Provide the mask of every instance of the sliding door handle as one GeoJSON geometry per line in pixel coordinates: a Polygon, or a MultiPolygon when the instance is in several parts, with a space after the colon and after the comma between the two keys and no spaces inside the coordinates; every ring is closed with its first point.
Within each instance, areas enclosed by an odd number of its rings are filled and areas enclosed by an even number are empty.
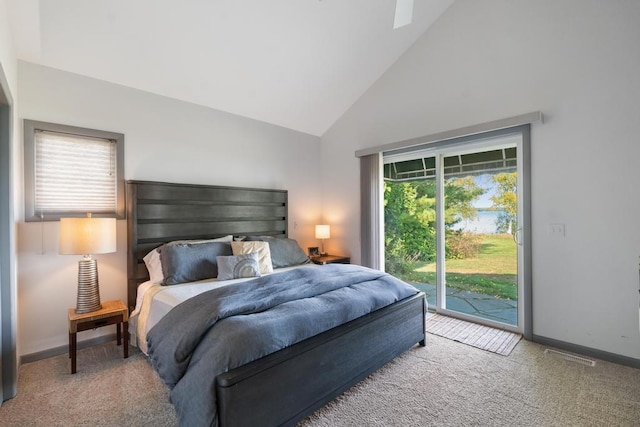
{"type": "Polygon", "coordinates": [[[521,237],[522,229],[521,227],[517,229],[513,236],[514,241],[518,246],[522,246],[522,241],[521,237]]]}

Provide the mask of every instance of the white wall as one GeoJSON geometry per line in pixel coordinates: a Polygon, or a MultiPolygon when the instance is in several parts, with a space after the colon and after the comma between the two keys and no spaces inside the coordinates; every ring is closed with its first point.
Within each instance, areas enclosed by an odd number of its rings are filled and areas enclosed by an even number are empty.
{"type": "Polygon", "coordinates": [[[10,27],[8,6],[6,0],[0,0],[0,63],[2,67],[13,95],[15,97],[17,86],[17,61],[14,49],[10,27]]]}
{"type": "Polygon", "coordinates": [[[339,242],[332,238],[328,245],[331,252],[350,253],[356,261],[360,259],[359,238],[359,162],[354,156],[355,150],[540,110],[546,115],[546,122],[532,127],[533,314],[534,334],[634,358],[640,358],[640,342],[638,304],[638,259],[640,255],[640,198],[638,194],[640,147],[640,72],[640,2],[583,0],[543,1],[486,0],[457,0],[432,27],[322,138],[323,216],[327,222],[335,224],[344,238],[339,242]],[[566,223],[566,238],[553,238],[548,232],[549,223],[566,223]]]}
{"type": "MultiPolygon", "coordinates": [[[[285,189],[289,191],[290,237],[296,238],[303,248],[317,243],[313,236],[313,226],[320,218],[320,192],[314,178],[319,174],[320,138],[249,119],[89,78],[25,62],[18,62],[20,103],[19,119],[30,119],[125,133],[125,179],[285,189]]],[[[67,344],[66,308],[75,306],[77,279],[77,258],[57,254],[58,222],[22,223],[19,229],[19,336],[22,354],[29,354],[67,344]]],[[[101,300],[118,299],[126,300],[126,222],[118,221],[118,253],[98,256],[101,300]]],[[[114,332],[107,327],[93,332],[82,332],[79,340],[114,332]]]]}

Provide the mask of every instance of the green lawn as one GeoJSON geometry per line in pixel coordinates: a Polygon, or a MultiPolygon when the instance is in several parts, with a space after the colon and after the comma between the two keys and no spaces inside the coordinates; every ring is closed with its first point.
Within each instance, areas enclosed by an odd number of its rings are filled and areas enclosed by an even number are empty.
{"type": "MultiPolygon", "coordinates": [[[[447,286],[455,288],[513,300],[517,299],[517,247],[511,235],[505,234],[489,234],[481,235],[482,241],[481,248],[476,258],[447,260],[445,269],[447,273],[447,286]]],[[[404,280],[427,283],[436,283],[435,275],[436,263],[416,263],[413,273],[404,280]]]]}

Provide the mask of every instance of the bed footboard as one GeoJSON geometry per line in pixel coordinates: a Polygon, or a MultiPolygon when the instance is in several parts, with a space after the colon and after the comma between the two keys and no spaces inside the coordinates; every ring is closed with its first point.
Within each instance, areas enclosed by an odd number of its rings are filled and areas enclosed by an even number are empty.
{"type": "Polygon", "coordinates": [[[292,425],[309,415],[376,370],[417,343],[425,345],[425,297],[423,292],[396,303],[258,360],[220,375],[216,379],[219,427],[263,425],[261,426],[292,425]]]}

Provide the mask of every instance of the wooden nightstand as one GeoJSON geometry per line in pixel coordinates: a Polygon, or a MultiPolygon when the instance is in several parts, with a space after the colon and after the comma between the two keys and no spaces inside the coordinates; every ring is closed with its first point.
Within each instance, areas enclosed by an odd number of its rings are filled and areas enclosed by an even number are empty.
{"type": "Polygon", "coordinates": [[[350,257],[331,255],[315,256],[310,258],[313,263],[322,265],[327,264],[335,263],[344,264],[350,264],[350,257]]]}
{"type": "Polygon", "coordinates": [[[128,358],[128,309],[122,301],[118,300],[102,302],[102,308],[96,311],[80,314],[76,314],[74,308],[68,308],[69,332],[69,356],[71,359],[71,374],[76,373],[77,332],[83,331],[109,325],[116,324],[117,340],[117,345],[121,345],[124,336],[124,358],[128,358]]]}

